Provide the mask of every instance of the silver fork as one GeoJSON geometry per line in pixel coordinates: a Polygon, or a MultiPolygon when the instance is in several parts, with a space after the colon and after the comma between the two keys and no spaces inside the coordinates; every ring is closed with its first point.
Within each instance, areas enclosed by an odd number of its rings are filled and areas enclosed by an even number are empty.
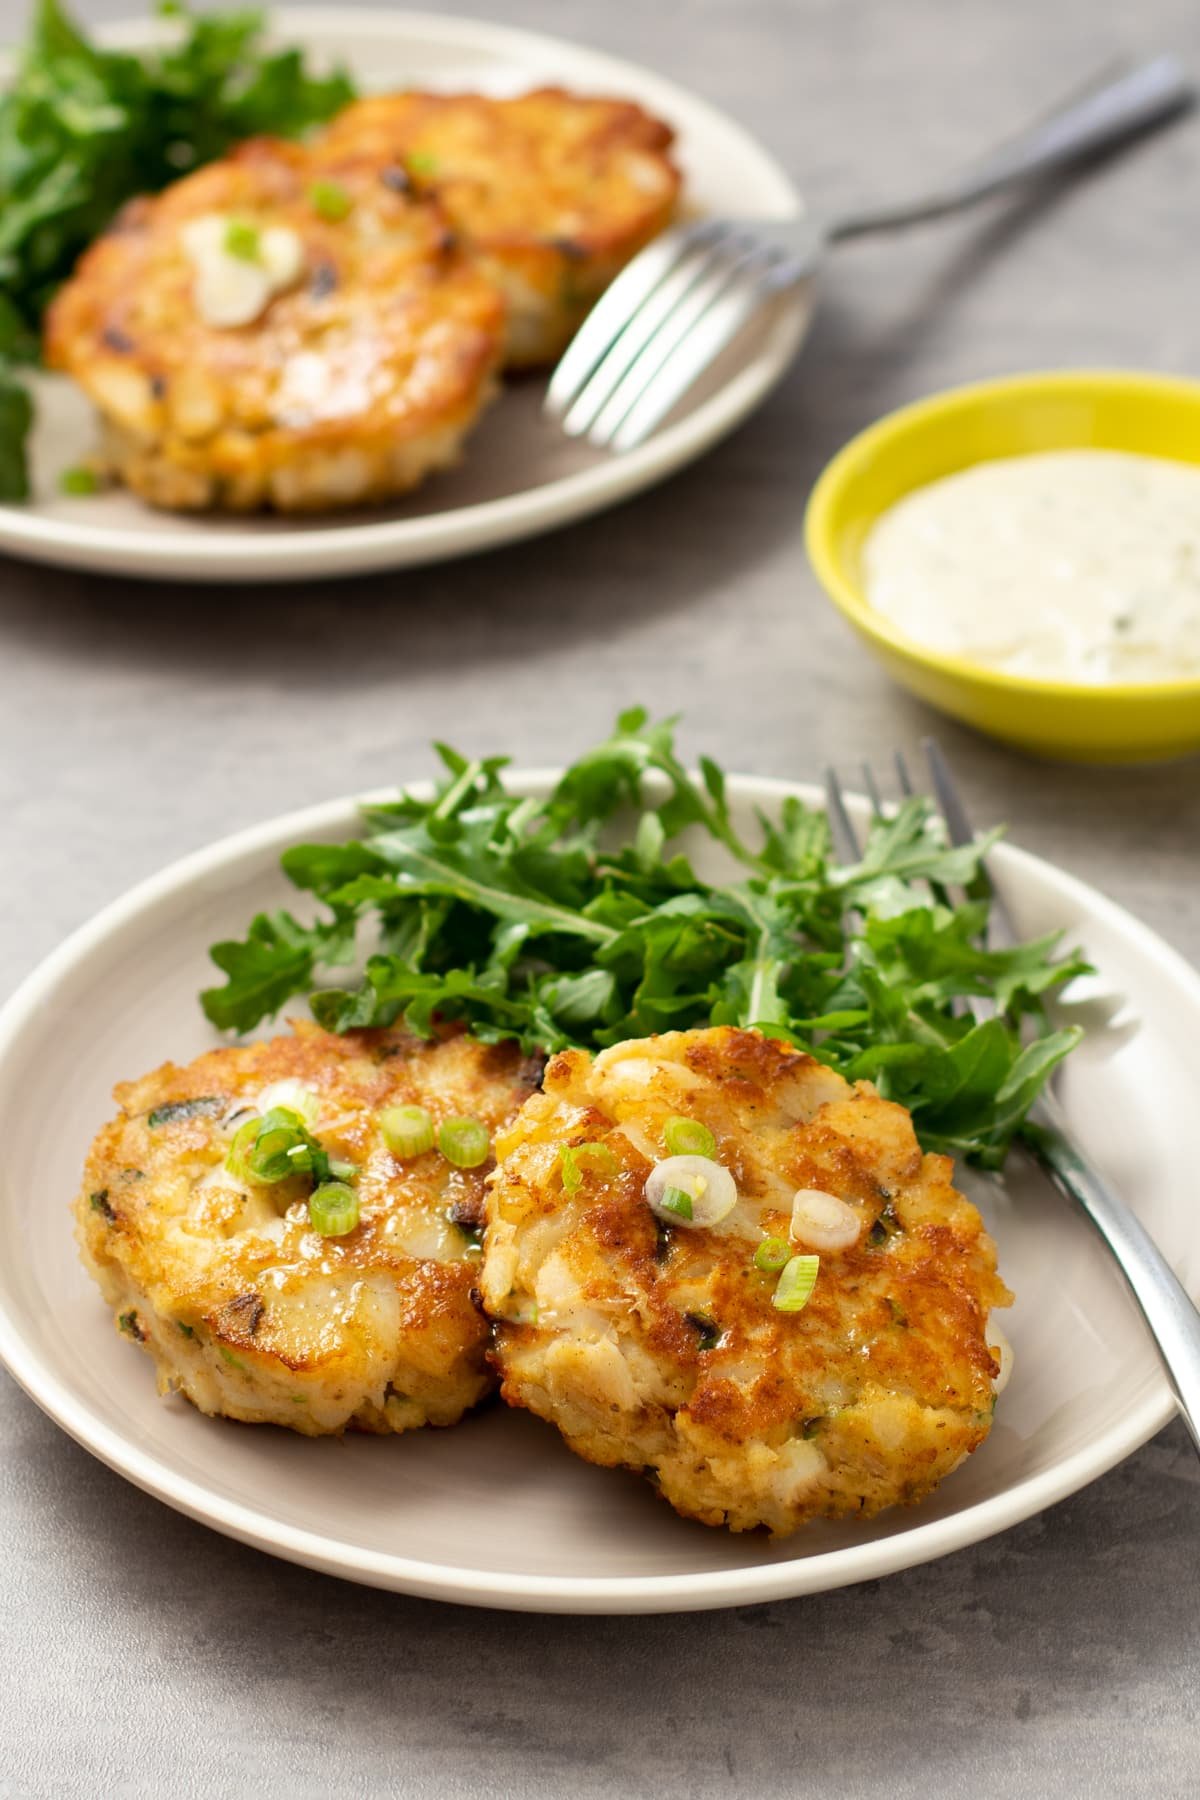
{"type": "Polygon", "coordinates": [[[630,450],[650,435],[715,359],[778,296],[816,273],[828,246],[870,233],[896,229],[958,211],[1008,187],[1063,168],[1163,120],[1192,102],[1194,86],[1175,57],[1163,54],[1148,61],[1112,68],[1050,115],[939,188],[906,202],[869,207],[824,219],[808,215],[781,220],[708,219],[667,231],[633,259],[594,306],[551,377],[544,409],[567,433],[616,451],[630,450]]]}
{"type": "MultiPolygon", "coordinates": [[[[1080,1208],[1113,1254],[1157,1346],[1182,1417],[1200,1452],[1200,1312],[1141,1223],[1069,1134],[1063,1109],[1049,1087],[1030,1113],[1026,1144],[1056,1189],[1080,1208]]],[[[945,755],[933,739],[923,740],[933,794],[953,845],[969,844],[976,838],[945,755]]],[[[860,844],[837,773],[830,769],[826,776],[827,810],[835,849],[840,858],[855,863],[861,856],[860,844]]],[[[990,870],[985,870],[991,891],[991,917],[999,928],[996,936],[1014,944],[1020,939],[1015,922],[990,870]]],[[[870,767],[863,765],[864,783],[874,814],[885,817],[882,795],[870,767]]],[[[903,754],[894,757],[898,784],[906,796],[915,792],[903,754]]],[[[994,1016],[994,1003],[982,996],[967,1003],[978,1018],[994,1016]]]]}

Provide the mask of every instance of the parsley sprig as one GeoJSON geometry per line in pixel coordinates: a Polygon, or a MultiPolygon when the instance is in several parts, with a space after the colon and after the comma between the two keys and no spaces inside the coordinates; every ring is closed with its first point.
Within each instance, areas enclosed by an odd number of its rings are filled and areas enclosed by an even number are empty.
{"type": "Polygon", "coordinates": [[[215,1025],[245,1032],[335,971],[358,967],[359,946],[372,946],[353,985],[317,987],[310,1000],[317,1021],[334,1031],[404,1022],[427,1035],[438,1017],[460,1018],[484,1041],[515,1037],[527,1050],[604,1046],[627,1038],[710,1023],[754,1026],[802,1045],[850,1079],[865,1077],[911,1109],[922,1143],[996,1168],[1051,1071],[1079,1039],[1077,1028],[1051,1029],[1045,1001],[1089,966],[1075,953],[1060,954],[1058,932],[1001,951],[983,948],[989,901],[980,860],[997,833],[977,846],[951,848],[930,800],[915,797],[872,826],[859,864],[835,864],[824,813],[789,797],[748,841],[735,827],[722,771],[706,758],[695,781],[676,758],[673,721],[654,723],[636,709],[621,716],[611,737],[575,762],[544,801],[513,794],[504,785],[505,758],[468,759],[443,744],[436,747],[447,772],[431,800],[409,795],[365,810],[363,836],[349,843],[296,846],[281,858],[288,879],[321,903],[312,923],[282,911],[256,917],[244,939],[213,945],[212,958],[228,979],[201,997],[215,1025]],[[714,883],[699,875],[679,839],[688,828],[718,843],[737,874],[714,883]],[[961,1003],[972,994],[993,997],[997,1015],[978,1024],[961,1003]]]}

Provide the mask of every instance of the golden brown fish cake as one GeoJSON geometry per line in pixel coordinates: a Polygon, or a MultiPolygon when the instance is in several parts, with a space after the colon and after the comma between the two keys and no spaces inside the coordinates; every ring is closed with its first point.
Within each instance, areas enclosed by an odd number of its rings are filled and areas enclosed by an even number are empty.
{"type": "Polygon", "coordinates": [[[988,1436],[999,1369],[986,1337],[989,1309],[1012,1298],[996,1274],[995,1251],[976,1210],[952,1185],[950,1160],[920,1152],[908,1113],[861,1082],[853,1087],[815,1060],[755,1033],[717,1027],[616,1045],[595,1059],[571,1050],[552,1059],[543,1086],[496,1141],[499,1165],[490,1185],[482,1295],[498,1324],[495,1352],[504,1398],[555,1423],[571,1448],[595,1463],[645,1470],[677,1511],[707,1524],[787,1534],[815,1516],[870,1516],[893,1503],[918,1501],[988,1436]],[[736,1205],[708,1229],[656,1217],[643,1191],[650,1171],[665,1154],[664,1128],[673,1115],[700,1122],[717,1139],[713,1155],[736,1179],[736,1205]],[[779,1275],[757,1267],[754,1253],[764,1238],[787,1239],[797,1190],[821,1190],[855,1242],[822,1254],[814,1292],[802,1311],[782,1312],[772,1303],[779,1275]],[[565,1166],[562,1145],[601,1144],[565,1166]]]}
{"type": "MultiPolygon", "coordinates": [[[[381,501],[411,489],[430,472],[456,461],[462,440],[493,391],[504,328],[504,305],[498,290],[458,248],[436,201],[395,189],[372,161],[326,156],[319,170],[303,146],[260,138],[153,196],[132,202],[84,256],[49,311],[45,347],[48,364],[73,376],[96,405],[105,427],[105,452],[113,473],[151,504],[172,509],[307,511],[381,501]],[[282,247],[285,266],[256,316],[243,323],[212,323],[195,234],[210,228],[243,234],[231,273],[245,277],[256,244],[282,247]]],[[[218,271],[230,272],[229,256],[221,250],[218,271]]]]}
{"type": "Polygon", "coordinates": [[[75,1214],[82,1254],[124,1332],[154,1357],[161,1391],[179,1390],[203,1412],[283,1425],[311,1436],[352,1427],[380,1433],[454,1423],[495,1385],[484,1358],[489,1327],[472,1299],[481,1263],[476,1241],[488,1162],[475,1169],[454,1168],[436,1150],[399,1162],[384,1143],[378,1115],[394,1104],[421,1104],[437,1122],[451,1115],[474,1116],[494,1130],[511,1117],[538,1077],[511,1045],[487,1047],[460,1033],[432,1045],[395,1030],[330,1035],[301,1023],[291,1037],[212,1051],[183,1068],[170,1064],[115,1091],[122,1112],[99,1133],[89,1155],[75,1214]],[[361,1222],[345,1237],[321,1237],[309,1224],[304,1177],[270,1187],[230,1174],[225,1164],[238,1124],[267,1106],[294,1105],[299,1092],[314,1096],[312,1132],[331,1156],[356,1165],[361,1222]]]}
{"type": "Polygon", "coordinates": [[[682,180],[671,155],[672,129],[630,102],[580,96],[551,86],[510,99],[411,92],[365,98],[347,107],[317,140],[316,154],[340,154],[349,146],[439,199],[455,229],[508,298],[507,362],[512,366],[532,366],[556,360],[601,292],[633,255],[670,222],[682,180]]]}

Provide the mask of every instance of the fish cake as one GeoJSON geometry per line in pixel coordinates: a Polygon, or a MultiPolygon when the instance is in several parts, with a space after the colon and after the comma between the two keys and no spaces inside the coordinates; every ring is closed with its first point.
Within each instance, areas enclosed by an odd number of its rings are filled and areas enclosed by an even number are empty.
{"type": "Polygon", "coordinates": [[[671,154],[672,129],[631,102],[583,96],[548,86],[513,98],[409,92],[366,98],[348,106],[317,139],[316,154],[340,154],[348,146],[393,171],[392,178],[438,198],[454,227],[508,300],[506,359],[511,367],[528,367],[556,361],[594,302],[624,265],[671,221],[682,180],[671,154]]]}
{"type": "Polygon", "coordinates": [[[48,311],[45,360],[77,381],[100,412],[107,469],[151,505],[178,510],[308,512],[383,501],[411,490],[432,471],[449,466],[494,389],[504,332],[504,300],[496,287],[459,248],[435,199],[398,188],[351,152],[316,163],[299,144],[258,138],[153,196],[132,201],[84,256],[48,311]]]}
{"type": "Polygon", "coordinates": [[[380,1114],[394,1105],[422,1105],[437,1124],[450,1115],[472,1117],[494,1132],[528,1096],[539,1072],[510,1045],[484,1046],[459,1031],[430,1044],[395,1029],[331,1035],[302,1022],[290,1037],[209,1052],[183,1068],[171,1064],[115,1090],[120,1114],[102,1129],[91,1148],[75,1210],[81,1253],[125,1335],[154,1358],[161,1391],[178,1390],[205,1413],[281,1425],[311,1436],[354,1428],[381,1433],[454,1423],[495,1385],[485,1359],[488,1325],[472,1297],[479,1278],[478,1228],[490,1156],[476,1167],[456,1168],[435,1148],[401,1161],[384,1141],[380,1114]],[[320,1236],[309,1222],[310,1177],[293,1176],[268,1186],[226,1166],[237,1135],[250,1119],[279,1107],[298,1110],[331,1160],[354,1165],[361,1222],[343,1236],[320,1236]]]}
{"type": "Polygon", "coordinates": [[[863,1082],[853,1086],[812,1058],[753,1032],[715,1027],[620,1044],[595,1057],[569,1050],[550,1061],[543,1086],[497,1140],[498,1167],[490,1183],[482,1295],[498,1324],[494,1354],[505,1399],[552,1422],[575,1452],[595,1463],[644,1471],[678,1512],[708,1524],[788,1534],[815,1517],[868,1517],[893,1504],[918,1502],[988,1436],[1001,1361],[989,1345],[989,1310],[1012,1299],[996,1272],[996,1252],[975,1208],[952,1185],[949,1159],[920,1152],[908,1113],[863,1082]],[[684,1144],[699,1142],[709,1182],[681,1199],[667,1152],[682,1130],[684,1144]],[[776,1305],[808,1266],[791,1259],[820,1255],[815,1284],[801,1311],[776,1305]]]}

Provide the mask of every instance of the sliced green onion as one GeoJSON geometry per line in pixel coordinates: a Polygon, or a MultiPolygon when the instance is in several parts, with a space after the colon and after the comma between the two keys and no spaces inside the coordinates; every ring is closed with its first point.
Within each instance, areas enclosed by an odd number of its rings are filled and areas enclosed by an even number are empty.
{"type": "Polygon", "coordinates": [[[815,1286],[820,1264],[820,1256],[813,1254],[793,1256],[785,1265],[780,1275],[773,1297],[773,1304],[776,1309],[788,1312],[799,1312],[807,1305],[815,1286]]]}
{"type": "Polygon", "coordinates": [[[686,1117],[677,1115],[668,1119],[662,1133],[665,1147],[671,1155],[699,1155],[712,1158],[716,1149],[716,1140],[713,1133],[701,1123],[686,1117]]]}
{"type": "Polygon", "coordinates": [[[781,1271],[791,1258],[791,1249],[787,1240],[776,1237],[768,1237],[759,1244],[755,1252],[754,1259],[755,1266],[761,1271],[771,1273],[781,1271]]]}
{"type": "Polygon", "coordinates": [[[438,1132],[438,1147],[447,1161],[460,1168],[474,1168],[486,1161],[491,1151],[490,1134],[481,1121],[471,1117],[450,1117],[443,1121],[438,1132]]]}
{"type": "Polygon", "coordinates": [[[409,153],[405,159],[408,169],[416,174],[428,176],[434,174],[438,167],[438,159],[433,155],[427,152],[417,150],[409,153]]]}
{"type": "Polygon", "coordinates": [[[225,1169],[239,1179],[253,1179],[253,1173],[247,1160],[250,1150],[257,1138],[262,1119],[260,1115],[252,1114],[237,1130],[225,1160],[225,1169]]]}
{"type": "Polygon", "coordinates": [[[682,1219],[691,1221],[694,1215],[693,1198],[680,1188],[667,1187],[657,1201],[658,1208],[673,1214],[682,1219]]]}
{"type": "Polygon", "coordinates": [[[246,262],[256,262],[260,260],[261,245],[260,234],[256,226],[246,221],[233,219],[227,223],[223,241],[225,251],[230,255],[246,262]]]}
{"type": "Polygon", "coordinates": [[[236,1178],[271,1185],[298,1176],[308,1177],[317,1187],[332,1180],[343,1184],[354,1180],[358,1172],[352,1163],[331,1158],[319,1141],[311,1135],[299,1113],[288,1106],[274,1106],[263,1115],[251,1115],[236,1131],[224,1165],[236,1178]]]}
{"type": "Polygon", "coordinates": [[[738,1195],[736,1182],[728,1169],[712,1159],[696,1155],[680,1155],[666,1158],[654,1166],[646,1180],[644,1192],[652,1211],[671,1222],[689,1224],[697,1228],[709,1228],[719,1224],[736,1206],[738,1195]],[[690,1203],[686,1212],[677,1204],[680,1194],[690,1203]],[[676,1196],[675,1204],[665,1204],[669,1195],[676,1196]]]}
{"type": "Polygon", "coordinates": [[[94,470],[85,466],[75,466],[63,470],[59,477],[59,489],[64,495],[82,497],[94,495],[99,489],[99,478],[94,470]]]}
{"type": "Polygon", "coordinates": [[[387,1109],[380,1115],[379,1123],[387,1147],[395,1155],[403,1159],[418,1157],[432,1149],[436,1140],[436,1130],[429,1111],[418,1105],[397,1105],[387,1109]]]}
{"type": "Polygon", "coordinates": [[[264,1116],[275,1109],[283,1109],[296,1115],[308,1127],[314,1127],[321,1115],[322,1103],[319,1096],[297,1079],[287,1078],[268,1085],[258,1094],[255,1104],[258,1112],[264,1116]]]}
{"type": "Polygon", "coordinates": [[[294,1113],[286,1122],[281,1117],[285,1109],[274,1109],[260,1121],[257,1136],[245,1158],[250,1174],[255,1180],[270,1184],[311,1171],[311,1161],[303,1125],[294,1113]]]}
{"type": "Polygon", "coordinates": [[[582,1186],[586,1170],[590,1167],[599,1174],[615,1175],[619,1166],[615,1155],[605,1144],[596,1142],[586,1142],[578,1145],[562,1145],[559,1152],[562,1174],[562,1185],[565,1192],[574,1193],[582,1186]]]}
{"type": "Polygon", "coordinates": [[[339,222],[347,217],[352,208],[352,200],[346,188],[334,180],[318,180],[309,188],[309,201],[320,217],[329,222],[339,222]]]}
{"type": "Polygon", "coordinates": [[[308,1209],[310,1222],[316,1231],[326,1237],[339,1237],[347,1234],[357,1226],[360,1216],[359,1200],[353,1189],[343,1182],[328,1182],[315,1189],[309,1200],[308,1209]]]}

